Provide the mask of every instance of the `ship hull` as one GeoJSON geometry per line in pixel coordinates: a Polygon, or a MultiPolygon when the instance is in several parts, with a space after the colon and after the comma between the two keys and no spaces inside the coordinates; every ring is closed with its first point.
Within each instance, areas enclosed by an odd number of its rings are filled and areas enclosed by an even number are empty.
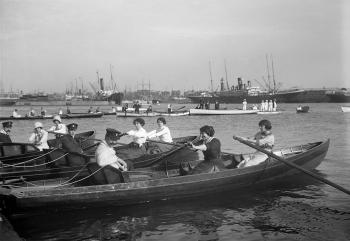
{"type": "Polygon", "coordinates": [[[235,94],[233,91],[231,95],[227,93],[223,94],[219,92],[215,93],[212,97],[192,96],[187,97],[193,102],[196,103],[200,103],[200,99],[213,103],[218,100],[221,103],[242,103],[244,98],[249,103],[261,103],[262,100],[271,100],[276,99],[277,102],[282,103],[312,103],[331,102],[331,99],[326,94],[326,90],[296,90],[298,91],[284,92],[273,94],[269,94],[249,95],[246,93],[235,94]]]}
{"type": "Polygon", "coordinates": [[[0,106],[12,106],[16,104],[17,100],[11,99],[1,99],[0,97],[0,106]]]}

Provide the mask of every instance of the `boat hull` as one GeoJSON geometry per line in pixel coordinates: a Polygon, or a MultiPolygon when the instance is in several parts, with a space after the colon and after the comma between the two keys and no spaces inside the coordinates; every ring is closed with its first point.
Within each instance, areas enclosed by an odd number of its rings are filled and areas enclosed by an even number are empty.
{"type": "Polygon", "coordinates": [[[195,109],[190,109],[190,115],[234,115],[251,114],[257,114],[258,112],[258,110],[219,110],[195,109]]]}
{"type": "Polygon", "coordinates": [[[256,104],[261,103],[262,100],[271,100],[275,99],[279,103],[312,103],[333,102],[331,98],[326,94],[326,90],[322,89],[317,90],[300,90],[279,92],[274,94],[268,94],[248,95],[248,93],[243,91],[234,91],[214,92],[212,97],[204,96],[206,97],[198,96],[188,96],[191,101],[195,103],[200,103],[200,100],[208,101],[213,104],[216,100],[220,103],[242,103],[244,98],[249,103],[254,103],[256,104]]]}
{"type": "Polygon", "coordinates": [[[343,112],[350,112],[350,106],[341,106],[342,113],[343,112]]]}
{"type": "MultiPolygon", "coordinates": [[[[287,176],[300,173],[299,171],[288,166],[274,159],[270,159],[269,161],[259,165],[237,169],[228,169],[224,171],[194,175],[180,176],[135,182],[93,186],[36,190],[27,190],[23,189],[21,193],[17,195],[14,193],[17,210],[22,210],[46,207],[75,206],[84,206],[100,204],[105,205],[108,201],[118,206],[127,205],[157,200],[172,199],[176,199],[206,195],[221,192],[225,192],[251,186],[259,183],[278,180],[287,176]]],[[[306,152],[284,159],[309,170],[313,169],[321,163],[327,152],[329,145],[329,140],[315,144],[312,148],[306,152]]]]}

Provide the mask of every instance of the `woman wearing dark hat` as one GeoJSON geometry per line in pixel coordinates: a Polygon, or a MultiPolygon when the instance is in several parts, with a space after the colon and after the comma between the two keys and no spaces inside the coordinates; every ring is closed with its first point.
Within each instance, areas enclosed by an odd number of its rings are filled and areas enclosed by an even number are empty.
{"type": "MultiPolygon", "coordinates": [[[[206,125],[200,128],[200,137],[201,141],[199,145],[195,145],[191,142],[190,144],[193,149],[202,151],[205,159],[194,168],[187,173],[181,172],[184,174],[190,174],[209,173],[219,171],[225,169],[225,167],[221,159],[221,144],[218,139],[213,137],[215,133],[214,128],[211,126],[206,125]]],[[[183,171],[184,169],[184,164],[185,163],[181,164],[183,171]]]]}
{"type": "Polygon", "coordinates": [[[2,123],[3,128],[0,131],[0,142],[7,143],[12,143],[12,141],[9,135],[9,134],[11,131],[12,126],[12,122],[11,121],[7,121],[2,123]]]}
{"type": "Polygon", "coordinates": [[[110,128],[106,129],[105,139],[98,146],[95,153],[96,163],[88,163],[88,170],[92,174],[96,185],[107,184],[111,184],[124,182],[126,181],[122,173],[124,171],[130,170],[133,166],[130,161],[125,161],[117,156],[114,147],[119,139],[121,133],[117,130],[110,128]]]}

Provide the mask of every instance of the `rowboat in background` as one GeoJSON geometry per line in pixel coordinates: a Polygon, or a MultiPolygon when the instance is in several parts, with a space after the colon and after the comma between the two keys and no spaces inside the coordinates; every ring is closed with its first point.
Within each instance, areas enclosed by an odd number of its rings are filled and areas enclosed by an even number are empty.
{"type": "Polygon", "coordinates": [[[189,109],[190,115],[233,115],[252,114],[256,114],[260,111],[256,110],[242,110],[238,109],[228,110],[221,110],[195,109],[189,109]]]}
{"type": "Polygon", "coordinates": [[[296,110],[296,113],[307,113],[309,110],[309,106],[301,106],[303,107],[299,106],[296,110]]]}
{"type": "Polygon", "coordinates": [[[343,112],[350,112],[350,106],[341,106],[342,113],[343,112]]]}
{"type": "Polygon", "coordinates": [[[61,118],[64,119],[82,118],[99,118],[103,116],[103,113],[102,112],[99,112],[95,113],[86,113],[70,114],[65,114],[61,115],[61,118]]]}
{"type": "Polygon", "coordinates": [[[39,115],[41,116],[27,116],[15,117],[11,116],[7,117],[0,117],[0,121],[5,120],[35,120],[52,119],[53,117],[53,115],[47,115],[43,116],[39,115]]]}
{"type": "Polygon", "coordinates": [[[279,111],[260,111],[256,114],[263,115],[278,114],[282,113],[279,111]]]}
{"type": "MultiPolygon", "coordinates": [[[[63,209],[75,207],[81,207],[111,204],[118,206],[128,205],[158,200],[174,199],[210,195],[217,193],[222,193],[237,189],[244,188],[266,182],[278,182],[286,178],[291,175],[300,174],[299,171],[273,158],[269,158],[264,162],[258,165],[241,168],[229,168],[225,170],[209,173],[181,176],[177,170],[170,172],[159,172],[145,169],[141,171],[122,172],[126,182],[124,183],[97,185],[80,186],[76,183],[71,185],[60,185],[13,188],[9,190],[3,201],[7,207],[11,207],[14,212],[19,211],[48,208],[63,209]]],[[[283,157],[285,161],[289,162],[309,170],[316,168],[322,161],[326,155],[329,145],[329,141],[311,143],[273,151],[276,155],[283,157]]],[[[230,153],[223,156],[227,168],[231,165],[233,157],[230,153]]]]}
{"type": "Polygon", "coordinates": [[[159,116],[161,115],[157,112],[143,112],[139,113],[131,112],[118,112],[120,111],[116,112],[116,116],[119,117],[150,117],[159,116]]]}
{"type": "Polygon", "coordinates": [[[181,116],[186,116],[190,115],[190,112],[185,110],[186,111],[176,111],[169,113],[165,112],[161,112],[159,113],[161,117],[162,116],[174,117],[181,116]]]}

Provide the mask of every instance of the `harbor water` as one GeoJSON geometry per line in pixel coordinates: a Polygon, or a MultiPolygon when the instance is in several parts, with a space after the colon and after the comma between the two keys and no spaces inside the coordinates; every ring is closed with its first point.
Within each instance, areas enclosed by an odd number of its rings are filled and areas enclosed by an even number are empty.
{"type": "MultiPolygon", "coordinates": [[[[290,177],[278,183],[267,184],[222,194],[209,194],[205,197],[180,200],[168,200],[123,207],[115,207],[110,204],[103,207],[65,211],[45,211],[12,216],[12,223],[19,235],[27,240],[163,240],[171,241],[182,240],[331,240],[350,240],[350,196],[302,174],[295,177],[290,177]]],[[[174,138],[175,137],[199,134],[199,128],[204,125],[212,125],[215,130],[215,135],[221,142],[223,151],[238,153],[253,151],[252,149],[232,139],[232,135],[243,136],[250,136],[258,132],[258,122],[262,119],[269,119],[273,125],[272,129],[276,139],[275,149],[330,139],[330,145],[326,158],[316,170],[317,174],[350,190],[350,113],[341,113],[340,104],[330,103],[310,103],[310,113],[296,114],[297,104],[279,104],[280,114],[270,115],[196,116],[172,117],[165,118],[174,138]]],[[[132,122],[133,118],[127,118],[111,116],[105,116],[95,119],[81,119],[63,120],[67,124],[73,122],[78,123],[78,132],[96,130],[96,138],[103,138],[107,127],[114,128],[124,132],[133,128],[132,122]]],[[[14,121],[11,135],[14,142],[26,142],[34,126],[34,121],[14,121]]],[[[156,128],[156,117],[145,117],[145,130],[150,131],[156,128]]],[[[1,116],[10,116],[15,107],[0,107],[1,116]]],[[[70,106],[72,112],[87,112],[88,107],[70,106]]],[[[30,110],[28,106],[17,106],[18,112],[22,115],[30,110]]],[[[58,106],[44,106],[48,113],[58,112],[58,106]]],[[[166,111],[166,104],[152,107],[156,110],[166,111]]],[[[48,129],[52,124],[52,120],[41,120],[48,129]]],[[[242,108],[237,103],[221,107],[234,108],[242,108]]],[[[111,106],[101,106],[101,111],[111,111],[111,106]]],[[[121,142],[132,141],[127,137],[122,137],[121,142]]],[[[184,105],[173,105],[174,110],[184,105]]],[[[195,106],[188,104],[187,109],[195,106]]],[[[38,112],[41,107],[36,107],[38,112]]]]}

